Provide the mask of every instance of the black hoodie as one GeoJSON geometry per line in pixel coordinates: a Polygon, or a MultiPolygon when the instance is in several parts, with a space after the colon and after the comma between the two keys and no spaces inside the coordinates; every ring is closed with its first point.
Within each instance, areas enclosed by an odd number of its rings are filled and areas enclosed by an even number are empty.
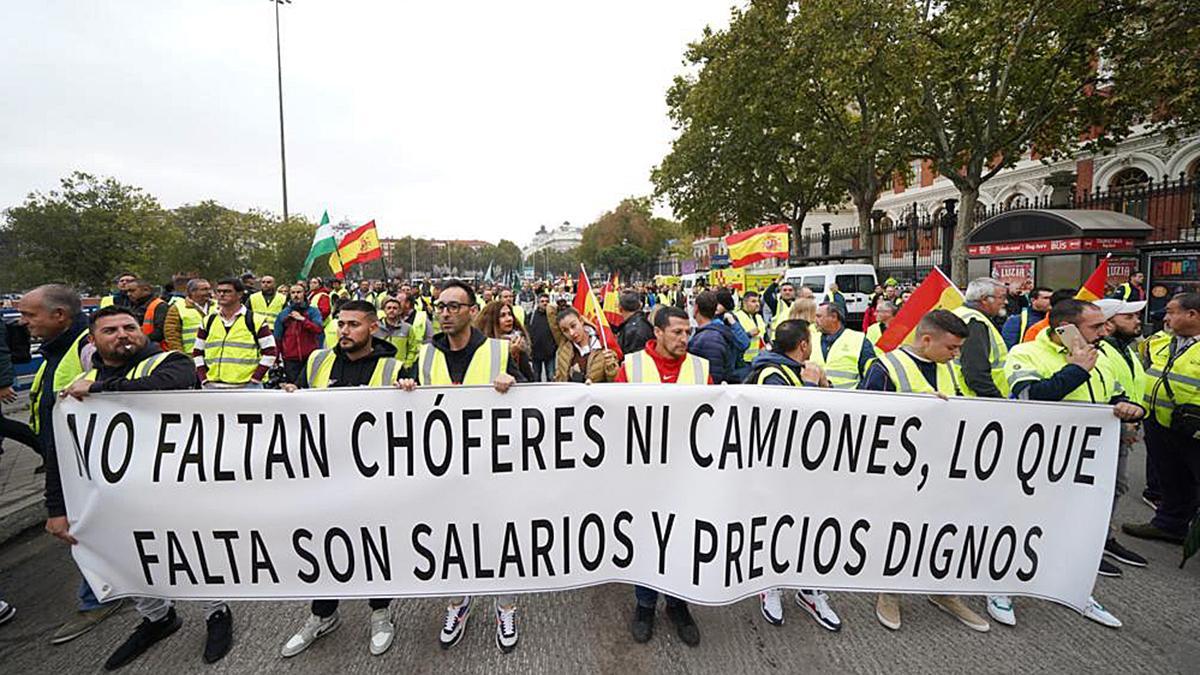
{"type": "MultiPolygon", "coordinates": [[[[396,358],[397,352],[396,348],[388,342],[379,338],[372,337],[372,351],[365,357],[355,360],[350,360],[340,346],[334,347],[334,361],[330,375],[329,388],[342,387],[368,386],[377,364],[380,359],[387,358],[396,358]]],[[[297,388],[309,388],[307,366],[302,371],[297,382],[297,388]]]]}
{"type": "MultiPolygon", "coordinates": [[[[438,333],[432,339],[431,347],[443,352],[446,359],[447,369],[453,382],[457,384],[462,382],[472,359],[477,349],[486,342],[486,338],[482,332],[472,327],[468,345],[463,350],[451,351],[446,333],[438,333]]],[[[509,358],[506,372],[518,382],[526,381],[514,359],[509,358]]],[[[417,371],[414,376],[419,384],[427,384],[420,381],[420,362],[416,366],[417,371]]]]}

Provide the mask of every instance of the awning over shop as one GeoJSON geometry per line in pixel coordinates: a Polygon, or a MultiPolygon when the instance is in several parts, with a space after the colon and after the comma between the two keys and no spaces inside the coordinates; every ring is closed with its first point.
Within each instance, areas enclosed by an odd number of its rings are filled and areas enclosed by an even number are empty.
{"type": "Polygon", "coordinates": [[[1143,240],[1151,234],[1153,228],[1142,220],[1120,212],[1104,210],[1021,209],[1004,212],[985,221],[967,237],[969,255],[988,255],[1024,253],[1046,253],[1132,249],[1137,240],[1143,240]]]}

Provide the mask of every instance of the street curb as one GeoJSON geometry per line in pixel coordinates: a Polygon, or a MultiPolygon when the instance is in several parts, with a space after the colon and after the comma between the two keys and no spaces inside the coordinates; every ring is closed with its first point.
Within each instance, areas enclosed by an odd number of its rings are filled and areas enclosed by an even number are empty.
{"type": "Polygon", "coordinates": [[[38,494],[30,497],[27,503],[0,516],[0,545],[2,545],[45,520],[45,513],[41,498],[38,494]]]}

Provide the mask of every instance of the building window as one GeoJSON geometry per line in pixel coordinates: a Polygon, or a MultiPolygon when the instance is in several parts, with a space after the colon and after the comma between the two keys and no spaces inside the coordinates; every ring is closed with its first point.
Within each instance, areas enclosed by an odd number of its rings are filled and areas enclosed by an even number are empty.
{"type": "Polygon", "coordinates": [[[1109,182],[1109,190],[1113,200],[1113,209],[1140,219],[1145,220],[1147,216],[1149,197],[1145,189],[1150,183],[1150,177],[1141,169],[1134,167],[1128,167],[1118,172],[1109,182]]]}

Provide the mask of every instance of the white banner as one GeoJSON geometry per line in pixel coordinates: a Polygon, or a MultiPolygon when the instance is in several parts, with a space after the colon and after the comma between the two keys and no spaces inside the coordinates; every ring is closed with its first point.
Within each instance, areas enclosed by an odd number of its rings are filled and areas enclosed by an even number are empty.
{"type": "Polygon", "coordinates": [[[519,385],[503,396],[486,387],[430,388],[417,391],[346,389],[296,392],[174,392],[100,395],[55,406],[55,431],[77,562],[100,598],[147,595],[184,599],[438,596],[560,590],[610,582],[639,583],[700,604],[724,604],[777,585],[837,590],[1026,595],[1048,598],[1082,610],[1093,587],[1112,503],[1119,423],[1104,406],[998,401],[767,386],[519,385]]]}

